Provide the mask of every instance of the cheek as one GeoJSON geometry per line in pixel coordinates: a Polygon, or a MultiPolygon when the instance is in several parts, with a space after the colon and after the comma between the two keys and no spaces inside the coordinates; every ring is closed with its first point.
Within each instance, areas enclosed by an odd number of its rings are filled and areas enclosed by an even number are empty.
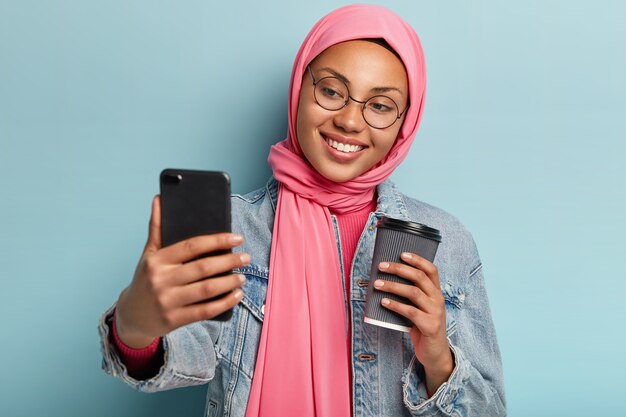
{"type": "Polygon", "coordinates": [[[299,101],[296,119],[296,124],[295,129],[297,137],[297,141],[300,147],[303,148],[303,142],[306,142],[306,138],[309,124],[308,116],[307,115],[308,113],[306,109],[301,96],[299,101]]]}
{"type": "Polygon", "coordinates": [[[404,119],[404,114],[401,119],[396,122],[396,125],[394,125],[395,129],[394,130],[393,128],[391,132],[389,132],[389,136],[387,139],[387,153],[390,151],[396,142],[403,125],[404,119]]]}
{"type": "Polygon", "coordinates": [[[379,135],[375,140],[375,142],[380,152],[386,155],[393,147],[397,137],[397,131],[393,131],[383,135],[379,135]]]}
{"type": "Polygon", "coordinates": [[[303,103],[303,100],[300,100],[297,113],[295,130],[297,136],[296,140],[298,147],[299,145],[301,155],[311,163],[314,156],[317,153],[316,148],[315,130],[316,126],[315,113],[313,113],[308,105],[303,103]]]}
{"type": "Polygon", "coordinates": [[[304,104],[301,102],[298,108],[298,112],[296,120],[296,132],[298,136],[298,140],[301,144],[311,139],[311,137],[318,128],[324,123],[325,119],[320,113],[317,108],[317,105],[304,104]]]}
{"type": "Polygon", "coordinates": [[[377,165],[384,161],[396,142],[399,129],[393,131],[382,135],[378,131],[378,135],[372,136],[372,140],[375,145],[376,152],[372,156],[372,160],[369,162],[373,165],[377,165]]]}
{"type": "MultiPolygon", "coordinates": [[[[302,133],[304,129],[304,123],[302,112],[298,111],[296,119],[296,124],[295,129],[297,137],[298,142],[300,142],[300,139],[302,135],[302,133]]],[[[300,110],[300,105],[298,109],[300,110]]]]}

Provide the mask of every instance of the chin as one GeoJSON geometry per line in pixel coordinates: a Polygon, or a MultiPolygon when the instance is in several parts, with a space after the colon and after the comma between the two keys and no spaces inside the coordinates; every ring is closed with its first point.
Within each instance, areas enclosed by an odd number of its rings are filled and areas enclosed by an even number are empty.
{"type": "Polygon", "coordinates": [[[325,178],[331,181],[338,183],[344,183],[352,180],[361,174],[350,173],[350,172],[339,173],[335,170],[330,169],[322,170],[316,169],[317,172],[325,178]]]}

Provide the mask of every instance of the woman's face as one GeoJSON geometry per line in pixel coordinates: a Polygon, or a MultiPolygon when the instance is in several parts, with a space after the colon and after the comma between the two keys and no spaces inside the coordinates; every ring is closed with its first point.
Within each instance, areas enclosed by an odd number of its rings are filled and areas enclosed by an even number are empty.
{"type": "Polygon", "coordinates": [[[314,86],[309,72],[305,71],[299,99],[296,130],[300,147],[310,164],[323,176],[335,182],[346,182],[359,176],[380,162],[387,154],[393,145],[403,122],[408,101],[408,84],[406,72],[402,63],[393,53],[381,46],[371,42],[356,39],[331,46],[319,55],[311,62],[310,67],[316,81],[329,76],[343,78],[353,99],[365,101],[374,96],[382,94],[394,100],[403,116],[388,128],[376,129],[367,124],[362,113],[362,105],[350,99],[347,106],[335,111],[326,110],[317,104],[314,94],[314,86]],[[338,144],[355,145],[342,150],[335,149],[345,147],[338,144]]]}

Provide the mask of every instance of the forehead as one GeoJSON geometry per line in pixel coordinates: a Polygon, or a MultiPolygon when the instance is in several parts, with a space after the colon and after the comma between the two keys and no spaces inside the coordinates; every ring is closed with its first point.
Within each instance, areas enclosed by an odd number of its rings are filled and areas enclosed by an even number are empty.
{"type": "Polygon", "coordinates": [[[316,70],[327,68],[340,73],[346,77],[351,85],[362,86],[372,88],[383,86],[398,88],[402,91],[407,91],[408,87],[407,75],[403,63],[395,54],[379,44],[363,40],[354,40],[336,44],[326,49],[311,62],[311,66],[316,70]]]}

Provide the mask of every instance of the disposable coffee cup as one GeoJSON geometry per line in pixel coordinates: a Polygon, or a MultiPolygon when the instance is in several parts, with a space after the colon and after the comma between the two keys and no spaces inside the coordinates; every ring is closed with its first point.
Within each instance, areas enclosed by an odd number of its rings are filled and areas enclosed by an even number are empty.
{"type": "Polygon", "coordinates": [[[380,271],[378,267],[381,262],[391,262],[404,263],[400,257],[401,253],[406,252],[414,253],[432,262],[435,257],[438,246],[441,241],[441,235],[440,231],[422,224],[385,217],[381,217],[378,223],[369,283],[367,291],[364,322],[371,324],[408,333],[413,325],[411,321],[403,316],[382,306],[381,301],[383,297],[406,304],[413,304],[407,299],[397,295],[375,289],[373,283],[377,279],[405,284],[414,285],[413,283],[398,276],[380,271]]]}

